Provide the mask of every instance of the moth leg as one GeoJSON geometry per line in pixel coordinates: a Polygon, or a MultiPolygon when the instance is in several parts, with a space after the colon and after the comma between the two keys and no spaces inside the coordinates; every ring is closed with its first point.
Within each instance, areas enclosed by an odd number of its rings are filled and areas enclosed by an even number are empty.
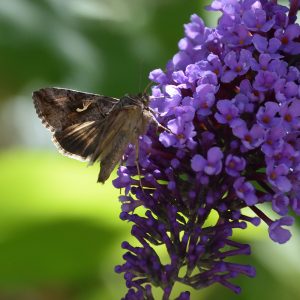
{"type": "Polygon", "coordinates": [[[153,109],[149,108],[149,110],[153,117],[152,119],[157,126],[158,127],[172,134],[177,136],[177,134],[173,133],[170,129],[164,126],[160,123],[157,120],[155,115],[156,113],[153,109]]]}
{"type": "Polygon", "coordinates": [[[140,186],[142,189],[143,191],[143,188],[141,178],[141,172],[139,164],[139,141],[137,138],[137,141],[135,143],[135,163],[137,168],[139,180],[140,186]]]}
{"type": "Polygon", "coordinates": [[[176,134],[172,132],[169,128],[166,127],[161,124],[156,120],[156,122],[155,122],[159,128],[160,128],[174,135],[176,135],[176,134]]]}

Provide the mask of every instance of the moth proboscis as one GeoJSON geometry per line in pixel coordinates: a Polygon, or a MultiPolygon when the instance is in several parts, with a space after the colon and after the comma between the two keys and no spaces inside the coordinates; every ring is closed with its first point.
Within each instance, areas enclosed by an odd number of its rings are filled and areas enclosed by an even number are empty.
{"type": "Polygon", "coordinates": [[[33,92],[33,98],[36,111],[42,122],[53,134],[52,140],[62,154],[77,159],[84,161],[88,161],[92,164],[97,161],[100,161],[100,170],[98,178],[98,182],[104,183],[109,177],[111,173],[121,159],[129,143],[137,145],[139,136],[143,135],[146,131],[150,122],[154,121],[158,123],[155,118],[154,113],[149,107],[149,97],[145,94],[141,94],[134,96],[126,95],[120,99],[62,88],[43,88],[33,92]]]}

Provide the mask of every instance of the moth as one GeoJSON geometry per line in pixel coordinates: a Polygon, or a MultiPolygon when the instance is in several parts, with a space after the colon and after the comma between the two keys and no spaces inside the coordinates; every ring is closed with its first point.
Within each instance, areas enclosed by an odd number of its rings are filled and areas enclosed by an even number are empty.
{"type": "Polygon", "coordinates": [[[126,95],[120,99],[62,88],[43,88],[33,92],[33,100],[36,111],[43,124],[52,132],[52,139],[61,154],[84,161],[88,161],[92,164],[97,161],[100,161],[100,171],[98,177],[98,182],[104,183],[121,159],[129,143],[137,145],[139,136],[143,135],[152,121],[157,122],[155,118],[154,113],[149,106],[149,97],[145,93],[134,96],[126,95]]]}

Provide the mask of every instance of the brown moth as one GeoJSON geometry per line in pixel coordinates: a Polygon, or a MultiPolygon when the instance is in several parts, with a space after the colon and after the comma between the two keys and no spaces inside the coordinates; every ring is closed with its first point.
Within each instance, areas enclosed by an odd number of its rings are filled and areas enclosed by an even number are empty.
{"type": "Polygon", "coordinates": [[[104,183],[109,177],[111,173],[121,159],[129,143],[137,145],[139,136],[145,133],[150,122],[153,121],[157,122],[152,111],[148,106],[149,98],[146,94],[142,94],[135,96],[125,96],[120,99],[66,89],[60,88],[44,88],[37,91],[33,92],[33,98],[36,111],[42,122],[53,134],[53,142],[61,153],[67,156],[84,161],[89,161],[92,165],[96,160],[100,161],[100,170],[98,178],[98,182],[104,183]]]}

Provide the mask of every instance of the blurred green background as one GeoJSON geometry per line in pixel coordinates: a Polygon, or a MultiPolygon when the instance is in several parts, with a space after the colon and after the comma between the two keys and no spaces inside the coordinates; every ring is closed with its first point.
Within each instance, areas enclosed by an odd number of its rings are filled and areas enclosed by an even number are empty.
{"type": "MultiPolygon", "coordinates": [[[[124,240],[130,240],[130,224],[119,221],[120,206],[118,202],[119,191],[113,188],[110,180],[104,185],[96,184],[98,166],[86,168],[84,164],[59,155],[51,142],[50,134],[41,124],[34,111],[31,98],[32,91],[45,86],[58,86],[119,97],[126,93],[137,93],[145,88],[149,71],[156,68],[162,68],[177,50],[177,43],[183,34],[183,24],[188,22],[190,14],[196,12],[202,15],[211,26],[217,21],[215,15],[203,15],[203,7],[209,1],[165,0],[2,0],[0,6],[0,171],[0,300],[92,300],[120,299],[126,292],[122,276],[114,273],[113,269],[116,264],[122,263],[122,251],[119,244],[124,240]]],[[[246,263],[251,263],[257,267],[257,279],[240,278],[237,282],[242,285],[243,292],[239,297],[219,285],[194,293],[193,299],[300,299],[299,277],[300,273],[300,236],[295,227],[293,239],[287,245],[279,246],[268,240],[266,226],[259,229],[249,228],[248,232],[238,233],[237,238],[253,245],[253,255],[242,259],[246,263]]]]}

